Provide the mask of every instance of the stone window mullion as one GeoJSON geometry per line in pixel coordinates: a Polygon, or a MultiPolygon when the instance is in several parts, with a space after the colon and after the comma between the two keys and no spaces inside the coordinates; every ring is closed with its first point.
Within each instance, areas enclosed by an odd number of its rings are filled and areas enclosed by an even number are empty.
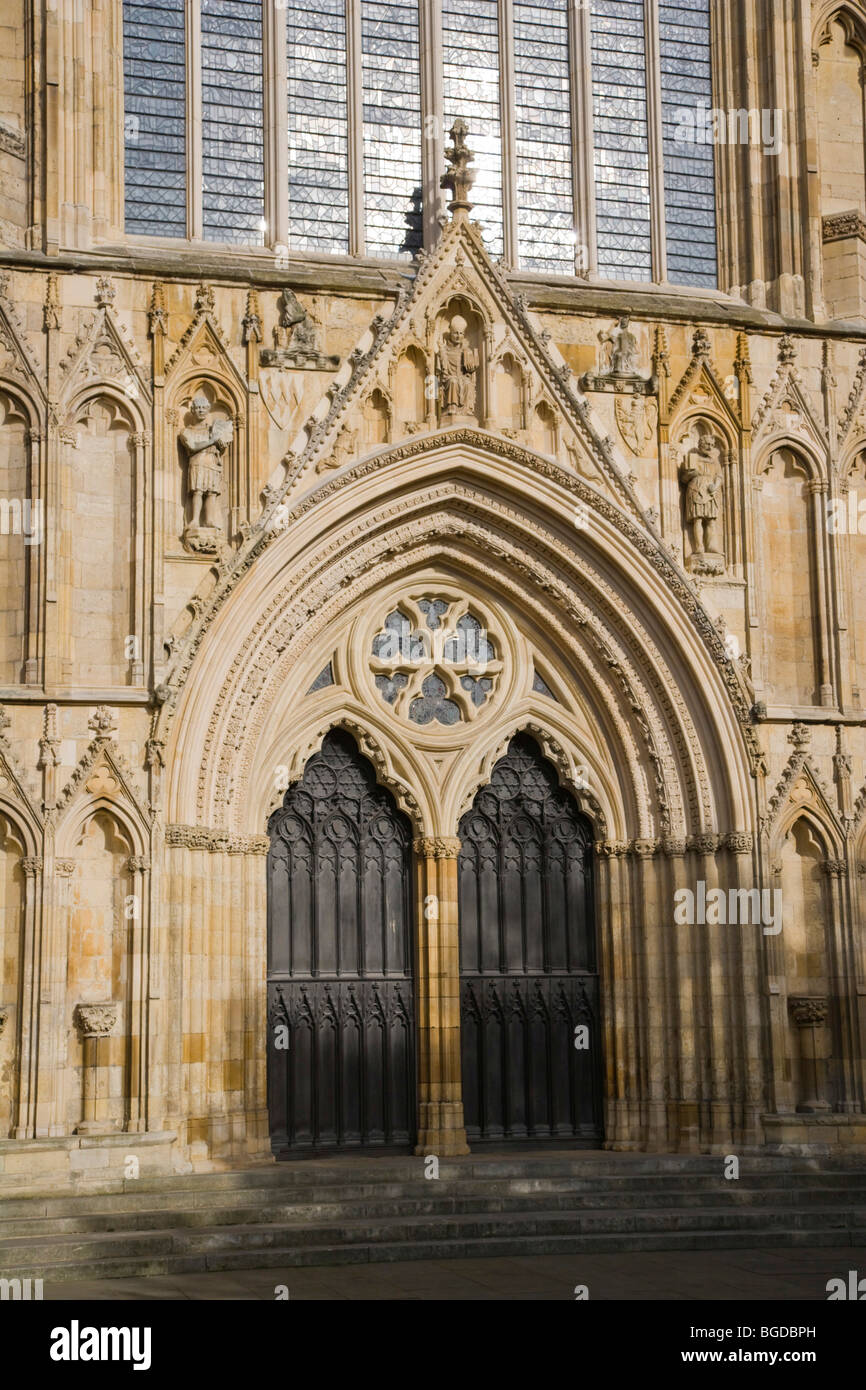
{"type": "Polygon", "coordinates": [[[655,283],[665,283],[667,278],[666,226],[661,92],[662,88],[658,0],[645,0],[646,87],[651,219],[652,265],[652,278],[655,283]]]}
{"type": "Polygon", "coordinates": [[[360,256],[365,255],[364,157],[362,24],[361,19],[361,0],[346,0],[346,47],[348,111],[349,233],[349,255],[360,256]]]}
{"type": "Polygon", "coordinates": [[[271,247],[289,246],[289,216],[287,36],[286,9],[271,3],[264,3],[264,85],[265,217],[267,225],[264,242],[271,247]]]}
{"type": "Polygon", "coordinates": [[[504,258],[506,266],[515,269],[519,266],[518,231],[516,122],[515,74],[514,67],[514,21],[512,0],[499,0],[499,49],[500,71],[499,85],[502,159],[502,202],[504,258]]]}
{"type": "Polygon", "coordinates": [[[200,0],[186,0],[186,48],[185,52],[187,91],[186,120],[187,152],[187,237],[192,240],[203,240],[202,125],[201,23],[200,0]]]}
{"type": "Polygon", "coordinates": [[[583,277],[596,276],[598,268],[595,197],[594,162],[593,109],[590,12],[583,0],[569,0],[570,89],[571,93],[573,190],[575,241],[575,274],[583,277]]]}

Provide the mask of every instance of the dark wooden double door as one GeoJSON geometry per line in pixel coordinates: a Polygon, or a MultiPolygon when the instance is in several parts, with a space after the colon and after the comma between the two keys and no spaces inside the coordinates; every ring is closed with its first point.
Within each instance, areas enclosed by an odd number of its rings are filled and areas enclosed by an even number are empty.
{"type": "MultiPolygon", "coordinates": [[[[333,731],[271,819],[268,867],[268,1084],[272,1145],[280,1157],[338,1149],[410,1147],[416,1128],[411,827],[347,733],[333,731]]],[[[464,1102],[469,1142],[548,1139],[598,1141],[600,1134],[598,995],[592,910],[591,842],[588,825],[531,738],[517,736],[462,820],[459,865],[462,1055],[464,1102]],[[588,1029],[589,1046],[576,1049],[576,1027],[588,1029]]]]}

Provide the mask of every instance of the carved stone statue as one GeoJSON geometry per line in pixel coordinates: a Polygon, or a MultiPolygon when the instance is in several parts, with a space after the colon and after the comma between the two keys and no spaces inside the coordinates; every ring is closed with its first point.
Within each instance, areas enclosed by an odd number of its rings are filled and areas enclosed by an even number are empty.
{"type": "Polygon", "coordinates": [[[629,377],[636,372],[638,353],[638,340],[629,328],[630,319],[628,315],[621,317],[616,328],[609,332],[599,333],[599,341],[607,350],[607,368],[612,375],[618,377],[629,377]]]}
{"type": "Polygon", "coordinates": [[[218,419],[208,425],[207,418],[211,411],[211,404],[205,396],[197,395],[189,406],[195,422],[180,433],[180,441],[189,459],[188,489],[189,503],[189,520],[184,532],[184,542],[188,549],[200,551],[214,551],[217,547],[217,541],[222,528],[217,502],[223,491],[223,456],[233,439],[233,428],[230,421],[218,419]]]}
{"type": "Polygon", "coordinates": [[[692,552],[687,559],[687,568],[698,573],[721,573],[725,564],[724,555],[718,550],[716,536],[719,513],[719,492],[722,480],[714,455],[712,435],[702,434],[697,447],[689,451],[679,470],[680,480],[685,489],[685,522],[691,540],[692,552]]]}
{"type": "Polygon", "coordinates": [[[285,286],[280,296],[278,312],[278,322],[273,331],[275,345],[273,349],[263,349],[260,353],[260,363],[264,366],[280,366],[298,369],[333,370],[339,366],[339,358],[325,355],[319,349],[316,326],[291,289],[285,286]]]}
{"type": "Polygon", "coordinates": [[[467,322],[459,315],[455,315],[441,341],[437,355],[436,370],[438,379],[443,420],[474,414],[476,389],[476,375],[479,363],[478,353],[466,343],[467,322]]]}
{"type": "Polygon", "coordinates": [[[599,332],[598,339],[600,347],[598,371],[585,373],[580,379],[579,385],[583,391],[605,391],[647,396],[657,393],[657,379],[653,370],[647,378],[637,369],[640,350],[638,340],[630,328],[630,315],[623,315],[611,330],[599,332]]]}

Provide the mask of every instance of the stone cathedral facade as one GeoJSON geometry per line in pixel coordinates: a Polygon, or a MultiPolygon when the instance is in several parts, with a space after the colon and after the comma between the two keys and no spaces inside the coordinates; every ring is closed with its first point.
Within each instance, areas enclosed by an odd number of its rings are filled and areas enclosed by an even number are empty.
{"type": "Polygon", "coordinates": [[[144,1171],[185,1171],[335,1150],[452,1154],[515,1140],[672,1152],[826,1152],[866,1143],[866,12],[860,0],[393,0],[2,0],[0,31],[0,1185],[119,1181],[132,1154],[144,1171]]]}

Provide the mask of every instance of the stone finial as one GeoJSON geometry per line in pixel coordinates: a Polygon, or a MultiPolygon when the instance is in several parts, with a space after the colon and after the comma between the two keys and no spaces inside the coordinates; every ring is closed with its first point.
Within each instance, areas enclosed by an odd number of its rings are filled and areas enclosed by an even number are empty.
{"type": "Polygon", "coordinates": [[[796,358],[796,345],[792,336],[786,333],[780,338],[778,352],[778,360],[781,365],[790,365],[794,363],[796,358]]]}
{"type": "Polygon", "coordinates": [[[797,722],[792,727],[787,736],[788,742],[798,749],[807,748],[811,742],[811,730],[807,725],[801,722],[797,722]]]}
{"type": "Polygon", "coordinates": [[[737,345],[734,366],[735,374],[739,381],[753,384],[748,335],[744,332],[739,332],[737,338],[737,345]]]}
{"type": "Polygon", "coordinates": [[[48,274],[46,286],[46,296],[43,311],[43,321],[45,331],[60,329],[60,310],[58,278],[56,272],[52,271],[48,274]]]}
{"type": "Polygon", "coordinates": [[[117,730],[117,724],[113,713],[105,704],[98,705],[88,721],[88,727],[97,738],[104,739],[110,738],[117,730]]]}
{"type": "Polygon", "coordinates": [[[700,358],[708,358],[711,351],[711,344],[709,336],[706,330],[702,327],[698,327],[693,336],[693,356],[700,358]]]}
{"type": "Polygon", "coordinates": [[[202,282],[197,287],[194,309],[195,314],[210,313],[214,313],[215,303],[213,288],[202,282]]]}
{"type": "Polygon", "coordinates": [[[153,283],[149,316],[149,329],[152,337],[158,334],[165,335],[167,331],[167,313],[165,305],[164,288],[164,283],[158,280],[153,283]]]}
{"type": "Polygon", "coordinates": [[[262,338],[262,325],[259,307],[258,292],[252,287],[248,292],[247,298],[246,311],[242,321],[243,335],[243,342],[247,343],[251,341],[260,342],[262,338]]]}
{"type": "Polygon", "coordinates": [[[471,211],[473,206],[467,199],[476,178],[476,170],[468,167],[474,160],[474,153],[465,142],[469,127],[462,118],[457,118],[449,131],[452,143],[444,152],[449,168],[440,178],[440,187],[451,192],[452,200],[447,206],[453,216],[471,211]]]}
{"type": "Polygon", "coordinates": [[[116,290],[110,278],[106,276],[101,276],[96,280],[95,301],[98,307],[107,307],[112,304],[116,294],[116,290]]]}

